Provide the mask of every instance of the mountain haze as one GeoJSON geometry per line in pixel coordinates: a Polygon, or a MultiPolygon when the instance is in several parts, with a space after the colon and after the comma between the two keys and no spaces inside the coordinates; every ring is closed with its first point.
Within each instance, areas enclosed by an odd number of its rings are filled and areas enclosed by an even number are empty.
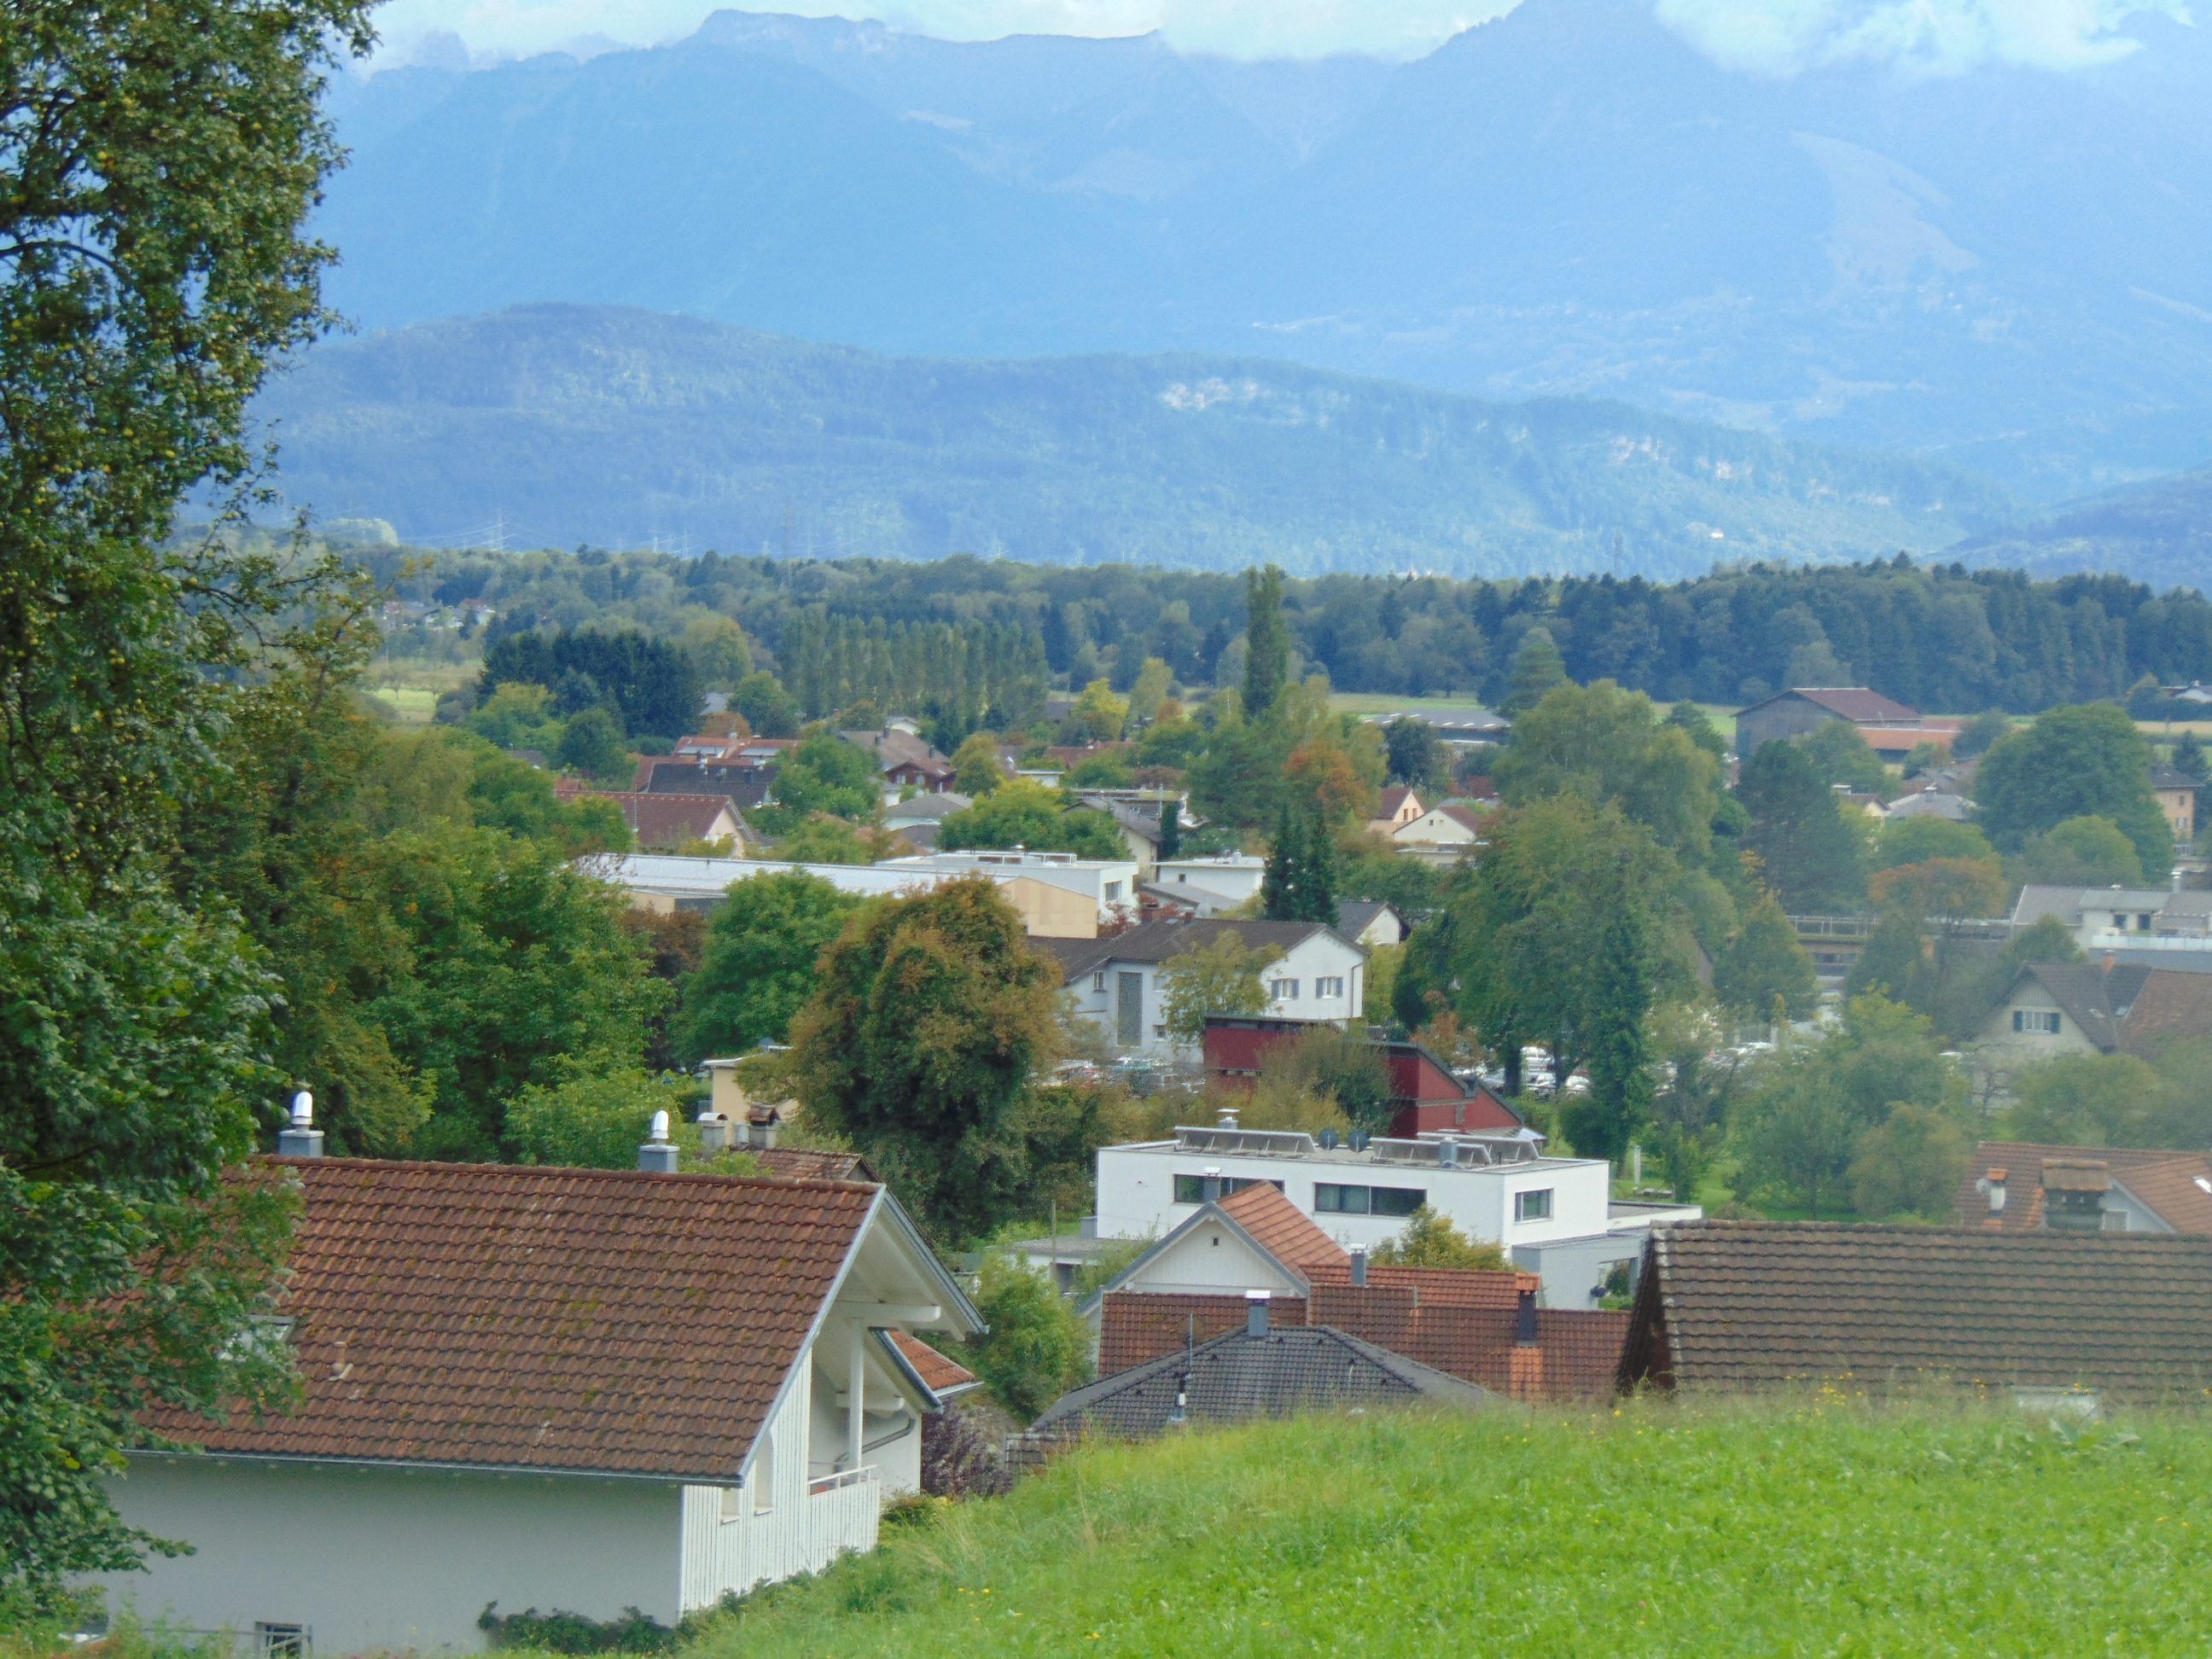
{"type": "Polygon", "coordinates": [[[1241,63],[1178,54],[1161,41],[1034,36],[956,45],[864,23],[722,12],[676,46],[459,71],[407,68],[335,89],[331,105],[355,161],[333,184],[318,228],[344,252],[331,297],[372,328],[547,301],[629,305],[901,355],[988,357],[1194,350],[1288,359],[1496,398],[1592,395],[1792,437],[1944,456],[2049,501],[2201,464],[2212,449],[2212,50],[2206,32],[2144,13],[2128,21],[2140,52],[2064,73],[1998,64],[1937,76],[1856,63],[1762,76],[1720,67],[1634,0],[1531,0],[1413,62],[1241,63]]]}
{"type": "Polygon", "coordinates": [[[284,491],[325,518],[386,518],[412,542],[468,541],[495,522],[533,544],[678,545],[738,553],[933,557],[962,551],[1054,563],[1120,561],[1224,569],[1271,558],[1297,572],[1414,568],[1489,576],[1576,570],[1680,577],[1726,556],[1824,560],[1938,549],[2006,515],[2000,491],[1944,465],[1799,446],[1584,399],[1497,404],[1264,360],[1188,355],[963,362],[892,358],[634,310],[540,306],[320,345],[264,395],[258,410],[281,439],[284,491]]]}

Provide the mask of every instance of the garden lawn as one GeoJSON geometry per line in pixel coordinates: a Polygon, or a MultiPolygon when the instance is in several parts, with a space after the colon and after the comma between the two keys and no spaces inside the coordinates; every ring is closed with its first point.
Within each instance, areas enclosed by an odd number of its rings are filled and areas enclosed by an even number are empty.
{"type": "Polygon", "coordinates": [[[1322,1418],[1084,1451],[1001,1499],[957,1505],[810,1582],[775,1588],[705,1625],[685,1657],[875,1654],[978,1659],[1045,1654],[1791,1655],[2202,1655],[2212,1647],[2212,1419],[2172,1415],[2068,1431],[2040,1418],[1939,1401],[1876,1407],[1826,1392],[1786,1402],[1631,1404],[1621,1410],[1322,1418]]]}

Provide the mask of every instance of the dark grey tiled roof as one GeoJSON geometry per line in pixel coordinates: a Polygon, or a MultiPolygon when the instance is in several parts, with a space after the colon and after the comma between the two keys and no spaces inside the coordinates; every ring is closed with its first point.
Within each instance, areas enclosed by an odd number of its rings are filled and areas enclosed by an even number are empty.
{"type": "Polygon", "coordinates": [[[1066,1395],[1038,1419],[1032,1431],[1048,1435],[1089,1431],[1118,1437],[1148,1437],[1165,1430],[1186,1376],[1189,1420],[1225,1422],[1287,1414],[1318,1407],[1427,1401],[1469,1408],[1493,1403],[1498,1395],[1326,1326],[1279,1327],[1256,1336],[1240,1329],[1109,1376],[1066,1395]]]}
{"type": "Polygon", "coordinates": [[[2125,1020],[2152,970],[2145,967],[2115,965],[2108,971],[2098,963],[2031,963],[2022,972],[2038,980],[2062,1009],[2099,1048],[2110,1049],[2118,1046],[2125,1020]]]}
{"type": "Polygon", "coordinates": [[[2212,1381],[2212,1237],[1978,1231],[1821,1223],[1698,1222],[1655,1231],[1622,1362],[1623,1382],[1723,1390],[1838,1379],[1875,1389],[1936,1381],[1993,1389],[2091,1387],[2124,1399],[2203,1401],[2212,1381]]]}

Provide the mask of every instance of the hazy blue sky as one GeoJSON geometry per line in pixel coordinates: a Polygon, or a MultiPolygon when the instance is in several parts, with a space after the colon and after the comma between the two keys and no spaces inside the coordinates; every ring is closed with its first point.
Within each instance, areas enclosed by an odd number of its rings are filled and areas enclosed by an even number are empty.
{"type": "MultiPolygon", "coordinates": [[[[2178,0],[1655,0],[1662,15],[1718,58],[1762,70],[1787,70],[1827,57],[1887,59],[1940,74],[1991,60],[2066,68],[2130,50],[2124,19],[2140,9],[2187,15],[2178,0]]],[[[1512,0],[888,0],[880,5],[816,0],[757,0],[747,9],[870,17],[948,39],[986,39],[1018,31],[1113,36],[1161,29],[1179,47],[1241,56],[1316,55],[1347,50],[1397,57],[1416,56],[1455,32],[1510,9],[1512,0]]],[[[479,58],[544,51],[591,40],[646,45],[689,33],[712,8],[700,0],[391,0],[380,13],[387,61],[453,54],[450,34],[479,58]]]]}

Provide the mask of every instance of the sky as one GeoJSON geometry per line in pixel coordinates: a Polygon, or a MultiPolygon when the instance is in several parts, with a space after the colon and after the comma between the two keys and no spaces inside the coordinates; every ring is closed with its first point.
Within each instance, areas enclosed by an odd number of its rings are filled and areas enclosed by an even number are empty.
{"type": "MultiPolygon", "coordinates": [[[[1756,73],[1786,75],[1826,61],[1887,61],[1911,70],[1948,75],[1992,62],[2062,70],[2104,61],[2135,48],[2125,27],[2130,15],[2153,9],[2188,21],[2182,0],[1654,0],[1661,16],[1718,60],[1756,73]]],[[[1401,59],[1421,55],[1452,34],[1510,9],[1513,0],[752,0],[744,9],[874,17],[895,27],[947,39],[978,40],[1024,32],[1115,37],[1158,30],[1179,49],[1249,58],[1358,52],[1401,59]]],[[[659,44],[691,33],[713,7],[698,0],[389,0],[380,11],[381,63],[485,60],[543,52],[659,44]]]]}

